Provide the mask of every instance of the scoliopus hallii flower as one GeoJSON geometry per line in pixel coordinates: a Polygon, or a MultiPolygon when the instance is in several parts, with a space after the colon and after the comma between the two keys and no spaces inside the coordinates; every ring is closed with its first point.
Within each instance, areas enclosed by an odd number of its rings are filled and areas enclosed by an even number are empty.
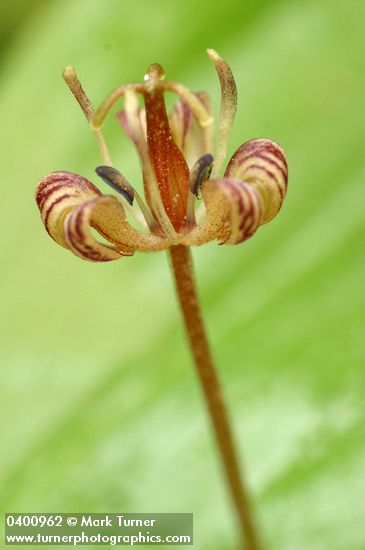
{"type": "Polygon", "coordinates": [[[278,213],[286,193],[287,183],[287,165],[284,152],[276,143],[267,139],[254,139],[241,145],[232,156],[222,176],[221,172],[226,154],[229,135],[236,109],[236,85],[229,66],[214,50],[208,50],[208,55],[214,63],[221,84],[221,109],[216,152],[214,156],[214,129],[211,105],[207,94],[202,92],[194,93],[175,81],[166,80],[162,67],[157,64],[150,65],[143,82],[121,85],[109,95],[98,110],[94,111],[71,66],[64,70],[64,77],[82,107],[92,129],[98,138],[103,157],[104,165],[96,167],[96,173],[101,179],[119,193],[119,197],[102,194],[95,185],[82,176],[69,172],[57,171],[46,176],[39,182],[36,192],[36,199],[46,230],[55,241],[83,259],[93,261],[108,261],[131,255],[136,251],[146,252],[163,250],[175,245],[198,246],[213,240],[226,245],[239,244],[253,235],[260,226],[268,222],[278,213]],[[103,121],[111,108],[120,97],[124,97],[124,109],[116,116],[139,153],[142,168],[145,202],[119,171],[112,166],[101,130],[103,121]],[[168,115],[163,97],[166,92],[174,92],[179,98],[168,115]],[[98,241],[92,228],[103,237],[98,241]],[[130,224],[131,216],[137,223],[130,224]],[[142,95],[144,106],[138,100],[142,95]]]}

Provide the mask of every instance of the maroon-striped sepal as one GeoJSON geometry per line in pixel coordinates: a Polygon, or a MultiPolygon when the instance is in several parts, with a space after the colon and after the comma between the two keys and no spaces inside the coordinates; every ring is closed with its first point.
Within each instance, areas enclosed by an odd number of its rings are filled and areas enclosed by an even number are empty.
{"type": "Polygon", "coordinates": [[[216,234],[219,244],[235,245],[243,242],[251,237],[262,223],[264,211],[263,202],[259,192],[253,187],[244,182],[225,178],[220,180],[209,180],[205,181],[202,187],[202,192],[207,212],[207,222],[216,227],[216,234]]]}
{"type": "Polygon", "coordinates": [[[285,154],[283,150],[279,145],[272,141],[267,139],[254,139],[245,143],[238,148],[232,157],[225,171],[225,178],[228,178],[242,181],[248,184],[257,190],[260,194],[262,198],[264,206],[264,213],[262,223],[266,223],[272,219],[277,214],[281,207],[286,194],[288,181],[288,169],[285,154]]]}
{"type": "Polygon", "coordinates": [[[78,256],[88,261],[110,261],[133,253],[133,249],[121,242],[123,228],[127,222],[122,205],[113,196],[103,196],[100,192],[91,182],[79,175],[68,172],[54,172],[44,177],[37,186],[36,193],[36,199],[46,230],[55,241],[62,246],[69,249],[78,256]],[[91,227],[95,228],[104,238],[111,242],[114,246],[109,246],[96,240],[91,232],[91,227]]]}

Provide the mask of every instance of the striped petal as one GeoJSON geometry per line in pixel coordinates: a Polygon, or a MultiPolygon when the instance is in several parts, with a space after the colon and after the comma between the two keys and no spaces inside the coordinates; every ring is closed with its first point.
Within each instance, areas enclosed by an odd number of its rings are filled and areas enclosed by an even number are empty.
{"type": "Polygon", "coordinates": [[[75,174],[67,172],[55,172],[42,179],[36,190],[36,199],[46,230],[57,243],[69,249],[77,255],[86,260],[93,261],[108,261],[120,258],[123,255],[132,255],[135,250],[151,251],[166,248],[166,244],[164,240],[157,236],[142,233],[134,229],[127,220],[123,206],[115,197],[102,195],[98,189],[88,180],[75,174]],[[110,242],[113,246],[102,243],[95,239],[90,228],[95,229],[100,235],[110,242]]]}
{"type": "Polygon", "coordinates": [[[264,215],[262,223],[266,223],[276,216],[281,207],[287,191],[288,175],[288,169],[285,154],[281,147],[271,140],[265,139],[255,139],[244,144],[235,152],[230,161],[225,172],[225,177],[244,181],[258,190],[263,200],[264,206],[264,215]]]}
{"type": "Polygon", "coordinates": [[[238,244],[251,237],[262,223],[264,206],[260,193],[253,187],[244,182],[230,179],[221,179],[219,180],[206,180],[201,187],[206,211],[197,227],[188,235],[184,244],[191,245],[200,245],[211,240],[217,239],[220,244],[238,244]]]}
{"type": "MultiPolygon", "coordinates": [[[[169,121],[174,141],[183,153],[190,169],[196,161],[204,155],[213,151],[213,132],[214,128],[213,124],[202,126],[187,103],[180,99],[175,105],[169,117],[169,121]]],[[[209,96],[202,92],[193,94],[201,103],[205,108],[208,114],[212,117],[212,107],[210,101],[209,96]]]]}
{"type": "Polygon", "coordinates": [[[101,192],[88,180],[76,174],[68,172],[53,172],[42,179],[37,186],[35,197],[44,224],[47,231],[54,240],[62,246],[69,248],[63,233],[63,222],[68,213],[74,208],[87,201],[95,199],[101,196],[101,192]]]}
{"type": "Polygon", "coordinates": [[[63,230],[64,237],[69,249],[75,254],[85,260],[96,262],[103,262],[118,259],[123,255],[133,255],[133,249],[120,252],[115,248],[101,243],[94,238],[90,230],[92,226],[108,240],[112,240],[109,223],[113,221],[113,214],[112,210],[116,199],[110,196],[102,196],[86,202],[73,209],[64,219],[63,230]]]}

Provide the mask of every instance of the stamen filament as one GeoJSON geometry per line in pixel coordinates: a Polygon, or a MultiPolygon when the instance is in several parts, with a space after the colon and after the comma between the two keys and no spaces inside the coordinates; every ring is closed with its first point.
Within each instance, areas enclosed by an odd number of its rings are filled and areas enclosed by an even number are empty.
{"type": "MultiPolygon", "coordinates": [[[[71,66],[66,66],[62,73],[63,78],[79,104],[88,122],[91,123],[94,115],[94,110],[91,103],[82,86],[77,76],[75,68],[71,66]]],[[[112,164],[111,158],[103,134],[99,128],[94,128],[91,124],[91,130],[95,133],[98,143],[101,155],[105,164],[111,166],[112,164]]]]}
{"type": "Polygon", "coordinates": [[[220,81],[221,91],[221,103],[219,127],[218,138],[218,144],[215,162],[212,173],[212,178],[216,178],[220,176],[220,171],[226,156],[228,147],[228,141],[236,111],[237,105],[237,90],[235,81],[231,70],[229,66],[219,55],[214,49],[208,49],[207,54],[214,64],[220,81]]]}
{"type": "MultiPolygon", "coordinates": [[[[77,76],[75,68],[71,66],[67,66],[62,73],[63,78],[79,104],[84,114],[90,125],[91,129],[95,135],[98,142],[100,152],[104,164],[111,167],[113,165],[109,151],[107,147],[105,139],[100,127],[95,127],[93,121],[95,114],[92,104],[85,92],[77,76]]],[[[141,209],[141,211],[138,210],[125,199],[125,206],[137,222],[141,224],[144,227],[150,227],[151,219],[154,227],[156,226],[155,222],[143,203],[143,208],[141,207],[142,199],[137,199],[137,194],[136,197],[137,202],[141,209]]]]}
{"type": "Polygon", "coordinates": [[[97,139],[101,156],[105,165],[112,166],[112,162],[106,143],[105,139],[101,131],[101,130],[92,129],[97,139]]]}
{"type": "Polygon", "coordinates": [[[66,66],[62,73],[63,78],[73,94],[80,106],[87,120],[90,121],[94,114],[94,110],[89,99],[86,94],[77,76],[75,68],[72,66],[66,66]]]}
{"type": "Polygon", "coordinates": [[[164,90],[172,92],[178,95],[190,108],[192,112],[197,119],[199,123],[202,127],[206,127],[212,124],[214,120],[214,118],[206,109],[202,103],[195,94],[194,94],[187,88],[181,84],[173,81],[167,81],[160,84],[166,89],[164,90]]]}
{"type": "Polygon", "coordinates": [[[111,92],[96,111],[91,120],[91,125],[94,130],[101,128],[102,125],[108,113],[113,106],[119,99],[125,95],[128,90],[133,90],[137,92],[143,93],[143,84],[126,84],[120,86],[111,92]]]}
{"type": "Polygon", "coordinates": [[[151,232],[157,233],[161,232],[159,224],[156,222],[151,213],[148,209],[139,193],[135,190],[134,189],[135,195],[135,199],[142,213],[147,225],[151,232]]]}
{"type": "Polygon", "coordinates": [[[195,195],[191,192],[189,192],[188,197],[187,207],[186,222],[186,226],[190,228],[196,224],[195,219],[195,205],[196,199],[195,195]]]}

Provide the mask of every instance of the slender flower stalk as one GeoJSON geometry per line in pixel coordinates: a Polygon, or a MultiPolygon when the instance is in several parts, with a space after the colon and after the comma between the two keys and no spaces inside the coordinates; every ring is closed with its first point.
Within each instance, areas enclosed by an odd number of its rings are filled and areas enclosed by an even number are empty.
{"type": "Polygon", "coordinates": [[[221,388],[205,329],[196,289],[191,254],[189,248],[181,245],[169,248],[176,288],[182,312],[191,350],[213,427],[219,450],[221,455],[230,493],[240,523],[243,547],[249,550],[259,550],[260,545],[249,496],[242,470],[240,466],[228,415],[221,388]]]}
{"type": "Polygon", "coordinates": [[[73,68],[69,66],[63,72],[63,77],[80,105],[99,145],[104,165],[96,167],[96,174],[119,195],[103,195],[95,185],[85,178],[71,172],[53,172],[44,177],[37,186],[36,199],[46,230],[56,242],[84,260],[95,262],[106,262],[141,252],[168,250],[187,335],[222,459],[232,500],[241,526],[243,547],[247,550],[259,550],[260,546],[247,488],[240,466],[219,381],[205,331],[195,285],[190,248],[215,240],[224,245],[236,245],[245,241],[278,213],[285,197],[287,185],[287,165],[284,151],[274,142],[265,138],[249,140],[236,150],[221,177],[237,102],[236,84],[228,64],[213,50],[208,50],[208,55],[214,64],[221,85],[221,111],[218,132],[218,143],[215,160],[213,154],[214,131],[212,109],[208,95],[203,92],[192,92],[181,84],[166,79],[163,68],[157,64],[149,66],[143,82],[121,85],[111,92],[98,109],[94,110],[73,68]],[[116,102],[124,97],[124,109],[117,114],[117,118],[138,152],[141,164],[145,200],[113,165],[102,130],[103,122],[116,102]],[[165,92],[174,92],[179,98],[171,112],[167,114],[164,98],[165,92]],[[129,223],[126,211],[134,218],[140,229],[129,223]],[[105,240],[99,241],[91,230],[96,230],[105,240]],[[140,106],[139,97],[143,98],[144,106],[140,106]],[[201,198],[204,204],[196,207],[201,198]]]}

